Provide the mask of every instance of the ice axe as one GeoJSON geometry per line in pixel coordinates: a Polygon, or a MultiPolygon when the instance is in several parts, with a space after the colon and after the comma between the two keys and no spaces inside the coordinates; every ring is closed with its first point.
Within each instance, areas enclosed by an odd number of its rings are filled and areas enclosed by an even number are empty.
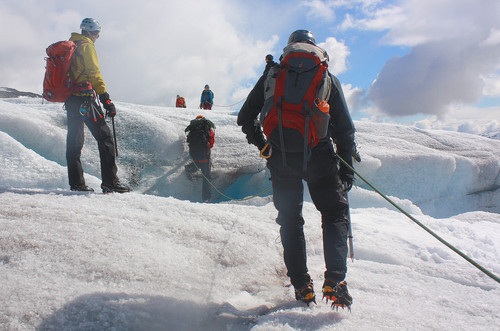
{"type": "MultiPolygon", "coordinates": [[[[352,226],[351,222],[350,207],[348,210],[348,242],[349,252],[349,256],[354,263],[354,252],[353,241],[352,226]]],[[[348,195],[346,192],[346,198],[348,201],[348,195]]]]}
{"type": "Polygon", "coordinates": [[[112,119],[112,124],[113,134],[114,142],[115,154],[117,158],[118,156],[117,140],[116,135],[115,124],[114,117],[110,118],[112,119]]]}
{"type": "MultiPolygon", "coordinates": [[[[354,263],[354,250],[353,241],[352,226],[351,222],[350,207],[348,210],[348,238],[349,256],[354,263]]],[[[354,147],[352,154],[353,158],[355,162],[361,162],[361,158],[359,153],[357,149],[357,144],[355,144],[354,147]]],[[[348,194],[346,191],[346,198],[348,202],[348,194]]]]}
{"type": "MultiPolygon", "coordinates": [[[[111,117],[112,123],[113,136],[114,142],[115,156],[118,157],[118,151],[117,144],[116,131],[115,126],[114,117],[111,117]]],[[[94,90],[94,97],[97,101],[100,111],[100,112],[104,114],[103,110],[102,112],[102,107],[99,99],[94,90]]],[[[108,117],[108,113],[106,111],[106,118],[108,117]]]]}

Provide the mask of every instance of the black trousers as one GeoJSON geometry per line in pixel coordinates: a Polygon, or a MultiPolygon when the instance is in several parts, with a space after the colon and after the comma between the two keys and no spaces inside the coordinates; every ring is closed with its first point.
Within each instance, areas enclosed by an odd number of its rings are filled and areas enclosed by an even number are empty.
{"type": "Polygon", "coordinates": [[[91,110],[88,115],[82,116],[80,112],[80,108],[83,103],[93,104],[95,109],[99,109],[95,101],[92,97],[82,97],[73,95],[65,102],[65,106],[67,114],[67,135],[66,154],[69,182],[70,186],[81,185],[85,185],[83,170],[80,158],[82,149],[84,144],[84,123],[98,143],[98,145],[101,167],[101,174],[102,182],[106,184],[110,184],[118,182],[117,169],[115,158],[114,142],[110,129],[102,115],[91,110]]]}
{"type": "Polygon", "coordinates": [[[210,183],[206,180],[211,178],[211,165],[210,158],[211,152],[210,147],[206,144],[189,144],[189,152],[193,160],[206,178],[203,178],[202,191],[202,201],[209,201],[211,197],[211,190],[210,183]]]}
{"type": "Polygon", "coordinates": [[[332,144],[328,141],[323,141],[311,150],[310,158],[307,164],[307,170],[303,172],[303,153],[286,153],[286,166],[283,165],[281,152],[275,149],[267,164],[270,169],[273,189],[273,201],[278,212],[277,223],[281,226],[280,230],[281,240],[284,251],[284,261],[293,286],[299,288],[309,282],[310,278],[307,267],[306,244],[303,228],[304,220],[302,215],[303,197],[303,178],[307,183],[314,206],[320,211],[322,219],[323,247],[326,267],[325,278],[332,279],[340,281],[344,279],[347,270],[346,263],[347,255],[348,211],[349,207],[346,193],[342,190],[332,144]]]}

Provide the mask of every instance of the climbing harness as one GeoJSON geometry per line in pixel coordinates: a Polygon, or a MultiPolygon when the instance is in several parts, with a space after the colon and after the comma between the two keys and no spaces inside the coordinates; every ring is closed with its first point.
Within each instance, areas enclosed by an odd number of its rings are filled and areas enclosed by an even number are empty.
{"type": "Polygon", "coordinates": [[[339,159],[346,167],[352,171],[370,187],[398,210],[434,237],[443,244],[459,255],[474,266],[498,283],[500,283],[500,278],[482,266],[471,258],[449,243],[438,235],[399,206],[375,187],[371,183],[358,173],[355,169],[339,156],[337,155],[339,159]]]}

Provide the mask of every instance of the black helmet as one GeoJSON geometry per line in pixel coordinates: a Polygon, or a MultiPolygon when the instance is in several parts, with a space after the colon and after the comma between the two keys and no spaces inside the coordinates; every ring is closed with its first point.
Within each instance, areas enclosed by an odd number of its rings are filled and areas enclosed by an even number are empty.
{"type": "Polygon", "coordinates": [[[273,60],[273,55],[269,54],[267,55],[266,56],[266,60],[273,60]]]}
{"type": "Polygon", "coordinates": [[[314,45],[316,44],[314,35],[310,31],[306,30],[295,30],[290,36],[288,40],[288,44],[298,42],[309,43],[314,45]]]}

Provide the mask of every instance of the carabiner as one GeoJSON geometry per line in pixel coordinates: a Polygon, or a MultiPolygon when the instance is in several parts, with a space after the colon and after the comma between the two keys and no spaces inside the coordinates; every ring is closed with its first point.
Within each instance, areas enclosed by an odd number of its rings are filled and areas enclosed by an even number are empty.
{"type": "Polygon", "coordinates": [[[269,143],[266,143],[266,144],[262,149],[260,152],[260,156],[265,159],[267,159],[271,157],[272,153],[272,148],[269,143]],[[266,150],[268,151],[266,155],[266,150]]]}

